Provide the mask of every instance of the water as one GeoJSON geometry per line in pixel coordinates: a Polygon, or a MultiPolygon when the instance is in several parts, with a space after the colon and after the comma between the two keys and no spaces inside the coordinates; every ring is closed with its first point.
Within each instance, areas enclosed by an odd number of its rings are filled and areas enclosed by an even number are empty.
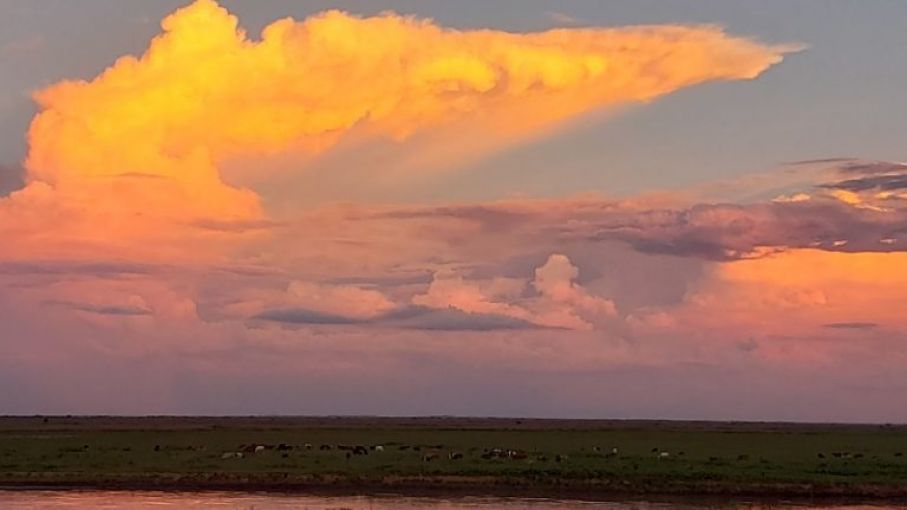
{"type": "Polygon", "coordinates": [[[817,510],[831,508],[838,510],[907,510],[907,506],[877,505],[850,505],[828,506],[752,503],[743,502],[705,504],[679,501],[674,503],[628,502],[588,502],[564,500],[497,498],[461,498],[353,497],[339,497],[230,493],[169,493],[147,492],[51,491],[0,491],[0,510],[47,510],[116,509],[139,510],[194,509],[209,508],[229,510],[421,510],[516,510],[520,509],[541,510],[690,510],[703,508],[733,510],[817,510]]]}

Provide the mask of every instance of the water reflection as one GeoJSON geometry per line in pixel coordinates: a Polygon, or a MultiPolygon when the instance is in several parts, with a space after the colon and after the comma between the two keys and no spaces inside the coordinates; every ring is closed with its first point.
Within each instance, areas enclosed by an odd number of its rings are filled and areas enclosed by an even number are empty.
{"type": "Polygon", "coordinates": [[[189,509],[211,508],[237,510],[412,510],[420,509],[437,510],[493,509],[512,510],[522,509],[541,510],[689,510],[706,508],[744,510],[791,509],[802,510],[818,510],[824,508],[839,510],[907,510],[907,506],[873,505],[814,506],[806,505],[749,503],[743,502],[723,504],[719,503],[708,504],[684,502],[669,503],[635,502],[593,502],[533,499],[491,498],[459,498],[453,499],[431,498],[377,497],[329,497],[227,493],[166,493],[144,492],[0,491],[0,508],[5,510],[112,509],[141,510],[158,510],[170,508],[189,509]]]}

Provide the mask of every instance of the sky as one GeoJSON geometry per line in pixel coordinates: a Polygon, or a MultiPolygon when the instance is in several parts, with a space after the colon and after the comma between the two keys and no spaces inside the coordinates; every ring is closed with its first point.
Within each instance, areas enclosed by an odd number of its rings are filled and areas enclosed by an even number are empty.
{"type": "Polygon", "coordinates": [[[906,422],[907,338],[907,159],[903,145],[907,67],[895,65],[892,49],[907,45],[904,2],[736,1],[295,1],[0,0],[0,388],[0,414],[365,414],[880,422],[906,422]]]}

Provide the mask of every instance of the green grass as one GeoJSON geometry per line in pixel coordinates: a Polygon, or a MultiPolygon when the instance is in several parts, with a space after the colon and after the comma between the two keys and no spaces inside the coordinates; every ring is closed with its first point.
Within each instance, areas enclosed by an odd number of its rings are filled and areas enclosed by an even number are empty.
{"type": "Polygon", "coordinates": [[[247,474],[250,481],[272,476],[301,477],[335,476],[363,480],[380,480],[390,476],[485,477],[543,483],[552,480],[618,480],[630,485],[721,483],[726,484],[810,484],[842,486],[907,486],[907,429],[897,427],[794,426],[646,423],[619,423],[586,428],[576,422],[560,430],[528,426],[509,427],[498,421],[461,428],[377,420],[368,427],[359,422],[346,429],[341,421],[318,425],[289,420],[277,423],[222,419],[185,427],[176,419],[142,429],[139,421],[125,427],[101,419],[72,421],[68,427],[61,419],[0,422],[0,482],[13,483],[24,479],[101,481],[120,478],[183,474],[239,477],[247,474]],[[221,459],[221,455],[248,443],[294,445],[291,452],[266,451],[239,459],[221,459]],[[319,451],[320,444],[383,445],[386,451],[347,459],[344,451],[319,451]],[[527,452],[528,459],[481,459],[482,452],[493,447],[527,452]],[[438,451],[440,459],[425,463],[422,457],[427,451],[438,451]],[[422,445],[422,451],[400,450],[399,445],[422,445]],[[463,453],[462,460],[448,460],[450,451],[463,453]],[[846,452],[848,458],[834,458],[833,452],[846,452]],[[652,449],[671,454],[661,459],[652,449]],[[314,450],[304,449],[304,443],[314,444],[314,450]],[[620,454],[608,455],[614,446],[620,454]],[[425,445],[444,445],[436,450],[425,445]]]}

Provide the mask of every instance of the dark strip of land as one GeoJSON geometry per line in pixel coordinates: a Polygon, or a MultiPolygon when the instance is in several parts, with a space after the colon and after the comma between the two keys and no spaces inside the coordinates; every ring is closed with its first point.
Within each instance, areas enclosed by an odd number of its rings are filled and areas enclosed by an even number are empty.
{"type": "Polygon", "coordinates": [[[488,419],[484,418],[262,417],[39,417],[0,417],[0,486],[24,488],[33,487],[177,490],[260,490],[346,493],[391,492],[414,494],[490,494],[536,496],[610,497],[620,495],[721,495],[772,497],[907,498],[907,426],[752,423],[488,419]]]}

